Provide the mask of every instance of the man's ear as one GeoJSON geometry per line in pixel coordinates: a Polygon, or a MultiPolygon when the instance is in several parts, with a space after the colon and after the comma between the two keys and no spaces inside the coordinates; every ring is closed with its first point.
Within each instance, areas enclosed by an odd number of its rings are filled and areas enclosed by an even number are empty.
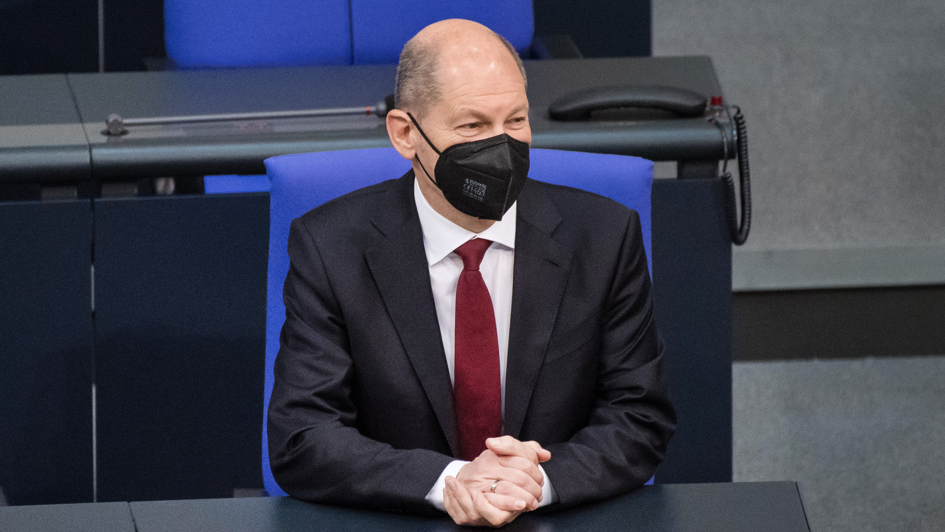
{"type": "Polygon", "coordinates": [[[412,160],[416,154],[416,148],[410,134],[413,127],[412,123],[406,112],[398,109],[391,109],[386,116],[386,124],[390,140],[394,148],[407,160],[412,160]]]}

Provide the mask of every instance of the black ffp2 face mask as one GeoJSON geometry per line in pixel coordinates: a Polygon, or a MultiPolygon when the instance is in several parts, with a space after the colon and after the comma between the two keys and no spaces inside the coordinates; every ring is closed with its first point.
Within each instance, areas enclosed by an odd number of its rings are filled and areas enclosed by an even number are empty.
{"type": "Polygon", "coordinates": [[[435,169],[436,180],[434,181],[417,156],[417,160],[428,177],[443,193],[447,201],[459,211],[471,217],[499,221],[516,200],[525,183],[529,168],[529,144],[503,134],[481,140],[456,144],[440,152],[432,143],[422,130],[414,117],[407,113],[426,141],[439,156],[435,169]]]}

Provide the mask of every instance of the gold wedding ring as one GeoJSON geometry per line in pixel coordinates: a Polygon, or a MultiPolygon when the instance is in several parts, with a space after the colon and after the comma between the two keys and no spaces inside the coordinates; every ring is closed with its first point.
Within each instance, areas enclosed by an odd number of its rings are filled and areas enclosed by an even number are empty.
{"type": "Polygon", "coordinates": [[[491,486],[490,491],[493,493],[495,493],[496,488],[499,483],[500,481],[501,483],[501,479],[497,479],[491,486]]]}

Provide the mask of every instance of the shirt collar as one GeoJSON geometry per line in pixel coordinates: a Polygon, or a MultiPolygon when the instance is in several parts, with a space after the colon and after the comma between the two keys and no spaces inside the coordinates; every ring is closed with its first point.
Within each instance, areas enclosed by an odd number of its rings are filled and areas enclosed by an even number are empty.
{"type": "Polygon", "coordinates": [[[501,220],[496,222],[483,232],[477,233],[467,230],[450,221],[435,211],[425,198],[415,177],[414,190],[414,196],[423,235],[424,246],[429,267],[441,261],[462,244],[474,238],[484,238],[502,245],[509,249],[514,249],[517,212],[517,201],[513,203],[501,220]]]}

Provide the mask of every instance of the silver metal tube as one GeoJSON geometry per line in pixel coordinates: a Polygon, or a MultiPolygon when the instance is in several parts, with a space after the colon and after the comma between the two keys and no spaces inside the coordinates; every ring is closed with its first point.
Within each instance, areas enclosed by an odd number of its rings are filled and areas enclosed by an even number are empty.
{"type": "Polygon", "coordinates": [[[366,106],[362,107],[354,107],[306,110],[271,112],[260,112],[217,114],[161,117],[123,119],[123,125],[128,126],[155,125],[162,125],[205,122],[253,120],[337,116],[363,114],[368,115],[375,114],[376,106],[366,106]]]}
{"type": "Polygon", "coordinates": [[[104,0],[98,0],[97,14],[98,16],[98,69],[99,73],[103,73],[105,70],[105,55],[104,32],[104,0]]]}

